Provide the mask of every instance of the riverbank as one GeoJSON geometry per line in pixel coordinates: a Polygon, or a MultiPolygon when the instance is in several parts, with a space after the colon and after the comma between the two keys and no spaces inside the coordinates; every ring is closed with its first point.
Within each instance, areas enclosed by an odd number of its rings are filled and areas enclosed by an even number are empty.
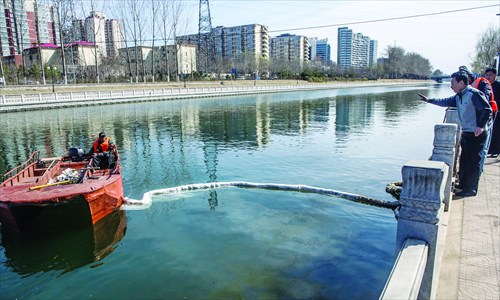
{"type": "Polygon", "coordinates": [[[223,81],[218,83],[212,82],[192,82],[184,87],[184,82],[180,88],[178,83],[117,84],[110,85],[66,86],[53,92],[46,86],[33,89],[24,87],[11,87],[1,91],[7,93],[0,96],[0,112],[10,112],[59,108],[134,102],[167,100],[229,96],[248,94],[276,93],[309,90],[332,89],[375,86],[399,85],[432,84],[432,81],[392,80],[362,81],[331,82],[325,83],[310,83],[297,81],[253,81],[223,81]]]}
{"type": "MultiPolygon", "coordinates": [[[[427,82],[434,83],[434,81],[393,79],[382,79],[378,80],[357,80],[335,81],[329,81],[321,83],[314,83],[301,80],[235,80],[213,81],[160,82],[150,83],[115,83],[93,84],[55,84],[54,89],[56,93],[67,92],[98,91],[143,89],[180,88],[193,88],[231,86],[270,86],[268,87],[276,86],[307,85],[321,87],[326,85],[331,86],[349,86],[379,84],[390,84],[394,83],[398,84],[405,83],[423,83],[427,82]]],[[[52,85],[48,80],[46,85],[30,85],[8,86],[0,88],[0,95],[14,95],[44,93],[52,93],[52,85]]]]}

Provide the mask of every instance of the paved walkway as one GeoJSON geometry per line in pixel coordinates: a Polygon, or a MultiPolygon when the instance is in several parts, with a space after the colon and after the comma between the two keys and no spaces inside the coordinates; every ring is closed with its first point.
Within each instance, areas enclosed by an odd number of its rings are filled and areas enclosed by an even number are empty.
{"type": "Polygon", "coordinates": [[[437,299],[500,299],[500,157],[498,158],[488,158],[485,164],[484,172],[481,178],[477,196],[452,200],[451,204],[443,259],[442,263],[437,295],[437,299]]]}

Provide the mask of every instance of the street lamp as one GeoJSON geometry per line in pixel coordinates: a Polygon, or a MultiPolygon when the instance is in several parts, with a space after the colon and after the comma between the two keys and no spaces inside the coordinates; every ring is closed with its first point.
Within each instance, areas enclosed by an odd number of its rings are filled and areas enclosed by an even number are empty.
{"type": "Polygon", "coordinates": [[[55,93],[55,84],[54,86],[55,80],[55,73],[57,70],[58,69],[54,66],[50,67],[49,68],[50,72],[51,70],[52,82],[52,92],[55,93]]]}

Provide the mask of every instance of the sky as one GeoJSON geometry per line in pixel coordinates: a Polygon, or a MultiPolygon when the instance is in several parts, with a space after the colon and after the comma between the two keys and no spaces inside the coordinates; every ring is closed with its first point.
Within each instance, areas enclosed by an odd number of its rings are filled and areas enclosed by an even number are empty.
{"type": "MultiPolygon", "coordinates": [[[[361,33],[378,41],[378,58],[383,56],[388,45],[401,47],[408,52],[414,52],[429,60],[434,70],[439,69],[445,73],[450,74],[457,70],[460,65],[470,65],[478,39],[490,27],[500,28],[500,0],[493,1],[487,0],[422,0],[418,1],[398,0],[387,1],[369,0],[276,0],[272,1],[262,0],[210,0],[210,9],[212,20],[212,26],[233,26],[257,23],[268,26],[271,37],[286,33],[322,38],[328,38],[332,52],[331,59],[336,62],[337,50],[337,27],[347,26],[356,33],[361,33]],[[376,22],[366,22],[376,20],[398,18],[426,14],[426,16],[376,22]],[[471,9],[469,8],[497,5],[486,8],[471,9]],[[307,27],[321,27],[313,29],[296,29],[307,27]]],[[[189,25],[191,33],[196,33],[198,24],[198,1],[188,1],[194,23],[189,25]]]]}
{"type": "MultiPolygon", "coordinates": [[[[337,62],[337,29],[346,26],[356,32],[378,41],[378,57],[384,57],[388,46],[400,46],[407,52],[416,53],[429,60],[434,70],[439,69],[449,75],[463,65],[470,66],[478,40],[488,28],[500,28],[500,0],[388,0],[384,1],[378,0],[209,0],[212,23],[212,27],[221,26],[228,27],[255,23],[268,26],[271,37],[286,33],[315,37],[322,39],[327,38],[331,46],[331,60],[337,62]]],[[[183,18],[186,22],[180,35],[198,33],[199,0],[175,0],[183,2],[183,18]]],[[[88,5],[92,1],[97,3],[96,10],[105,11],[108,18],[124,18],[119,13],[133,0],[80,0],[88,5]]],[[[150,10],[144,9],[141,20],[147,22],[151,20],[150,10]]],[[[163,3],[174,0],[144,0],[145,4],[157,1],[163,3]]]]}

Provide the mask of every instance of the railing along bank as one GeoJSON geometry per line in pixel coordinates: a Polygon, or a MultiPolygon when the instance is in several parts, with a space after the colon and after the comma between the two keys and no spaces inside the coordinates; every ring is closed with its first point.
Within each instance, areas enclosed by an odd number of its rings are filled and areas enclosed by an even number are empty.
{"type": "Polygon", "coordinates": [[[223,95],[223,94],[244,93],[276,92],[311,89],[321,89],[332,88],[331,84],[322,86],[316,85],[285,85],[283,86],[232,86],[210,87],[174,88],[148,89],[121,90],[72,92],[54,93],[46,93],[14,95],[2,95],[0,99],[0,108],[5,108],[19,106],[27,107],[25,106],[47,105],[59,103],[71,104],[86,103],[105,101],[111,101],[115,103],[119,101],[127,102],[148,99],[158,99],[178,98],[186,96],[223,95]]]}
{"type": "Polygon", "coordinates": [[[442,259],[445,245],[441,242],[446,236],[447,224],[444,223],[447,218],[443,218],[444,214],[448,213],[452,192],[458,140],[459,126],[453,123],[458,121],[456,110],[447,110],[445,120],[449,124],[439,124],[435,126],[434,145],[431,160],[416,160],[406,163],[402,169],[403,186],[400,197],[400,206],[396,214],[398,221],[397,227],[396,248],[397,258],[380,299],[435,299],[437,292],[442,259]]]}

